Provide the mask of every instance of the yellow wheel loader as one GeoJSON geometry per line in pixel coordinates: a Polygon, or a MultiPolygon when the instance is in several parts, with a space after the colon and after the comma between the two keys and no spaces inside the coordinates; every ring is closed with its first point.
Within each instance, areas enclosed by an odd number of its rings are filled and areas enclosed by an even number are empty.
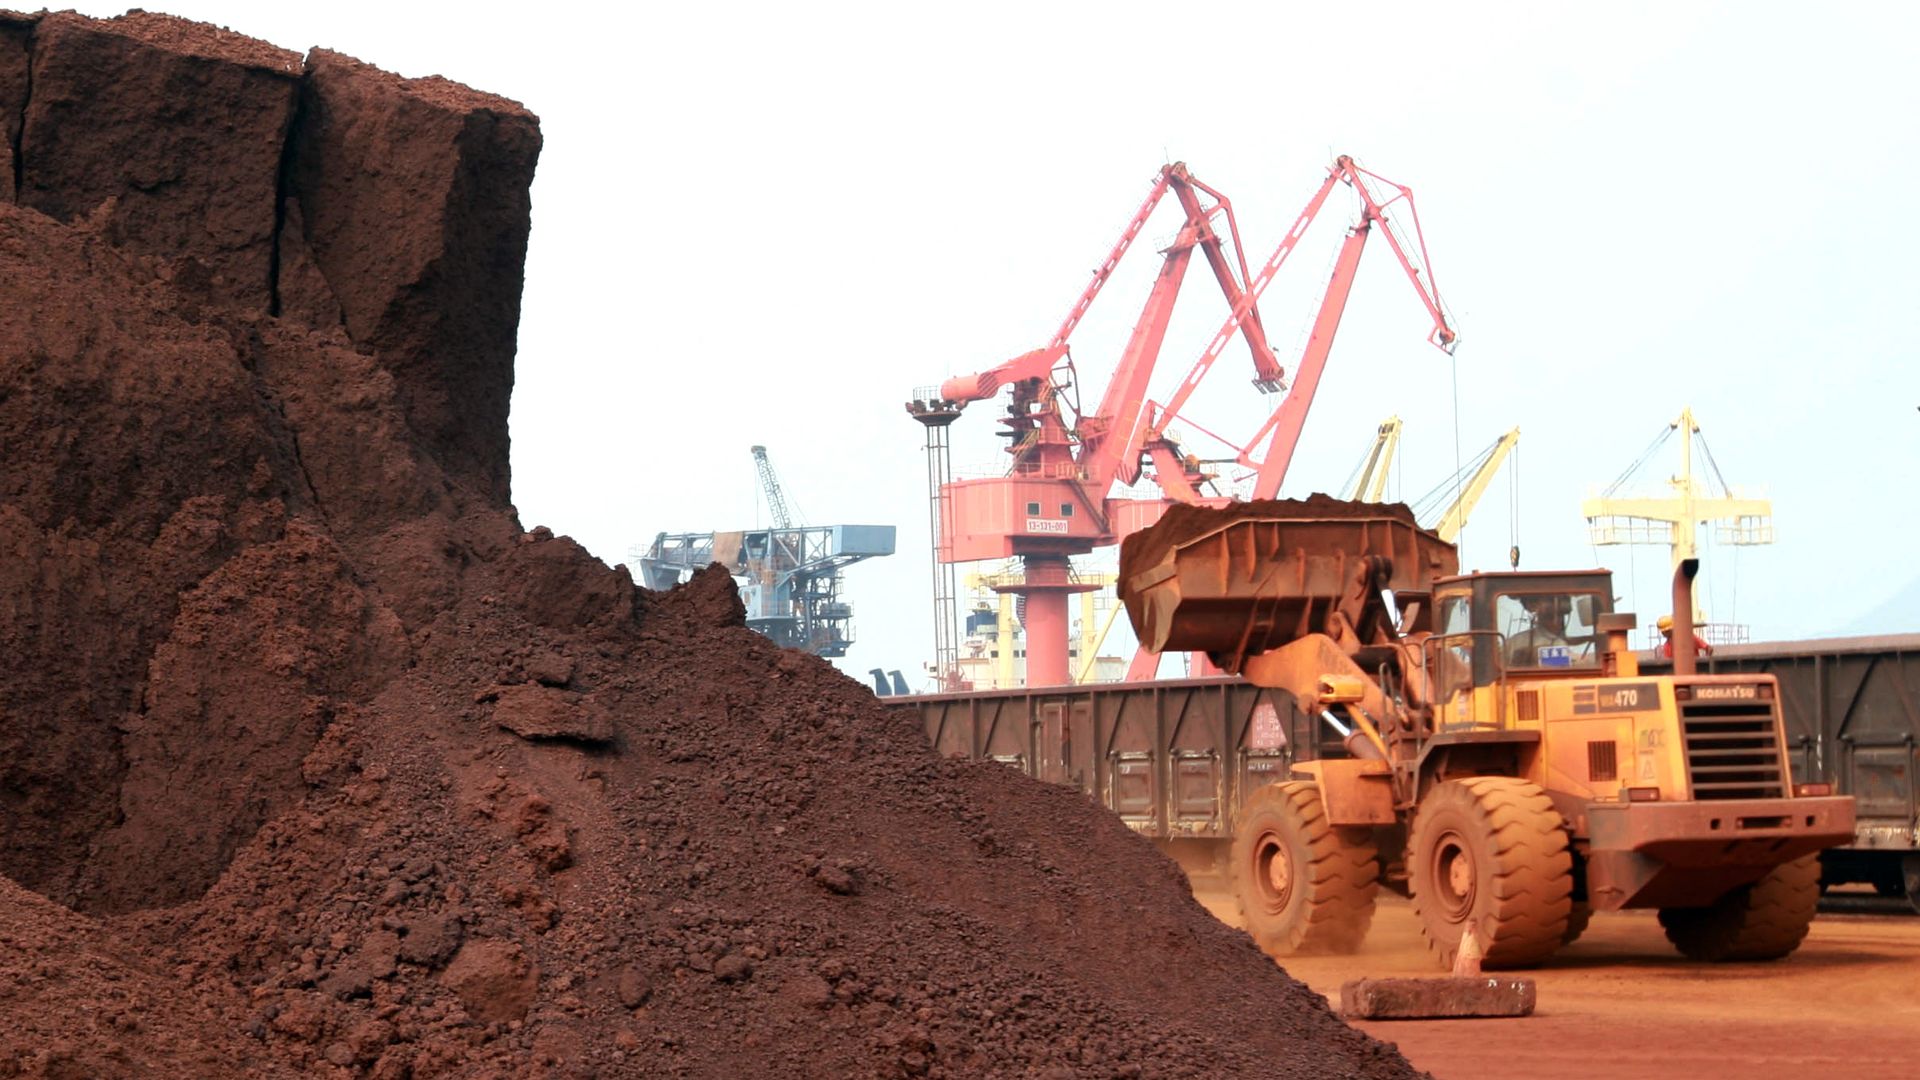
{"type": "MultiPolygon", "coordinates": [[[[1820,784],[1794,784],[1772,675],[1700,675],[1687,655],[1665,676],[1642,675],[1626,640],[1635,616],[1614,611],[1608,571],[1459,573],[1454,548],[1417,526],[1405,508],[1320,500],[1242,504],[1222,510],[1180,506],[1124,543],[1119,589],[1137,635],[1149,649],[1199,652],[1252,685],[1285,692],[1325,737],[1288,740],[1284,774],[1242,788],[1223,822],[1225,869],[1251,934],[1270,953],[1355,950],[1365,935],[1379,887],[1409,894],[1436,962],[1449,966],[1466,927],[1474,926],[1489,968],[1533,965],[1579,936],[1593,912],[1650,907],[1680,952],[1699,960],[1771,960],[1791,953],[1805,936],[1818,898],[1817,852],[1853,838],[1853,802],[1820,784]]],[[[1690,617],[1692,561],[1675,574],[1674,611],[1690,617]]]]}

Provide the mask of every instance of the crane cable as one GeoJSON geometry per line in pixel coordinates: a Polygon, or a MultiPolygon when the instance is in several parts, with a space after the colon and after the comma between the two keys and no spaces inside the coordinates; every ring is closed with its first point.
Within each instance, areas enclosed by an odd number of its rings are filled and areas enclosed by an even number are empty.
{"type": "MultiPolygon", "coordinates": [[[[1739,626],[1737,603],[1738,593],[1738,583],[1740,579],[1739,565],[1740,553],[1744,544],[1734,543],[1733,548],[1731,580],[1732,584],[1728,616],[1728,623],[1735,627],[1739,626]]],[[[1738,643],[1741,639],[1736,637],[1734,643],[1738,643]]],[[[1738,633],[1737,629],[1733,632],[1738,633]]]]}
{"type": "MultiPolygon", "coordinates": [[[[1669,422],[1638,457],[1610,484],[1601,492],[1601,498],[1611,498],[1661,449],[1679,425],[1669,422]]],[[[1629,589],[1637,607],[1638,600],[1637,577],[1637,545],[1630,542],[1626,544],[1629,554],[1629,589]]],[[[1602,565],[1593,536],[1592,524],[1590,519],[1590,546],[1595,566],[1602,565]]]]}
{"type": "Polygon", "coordinates": [[[1368,462],[1373,456],[1374,450],[1370,449],[1353,468],[1340,489],[1342,495],[1349,492],[1355,492],[1357,498],[1358,494],[1355,490],[1355,485],[1362,472],[1366,467],[1368,462]]]}
{"type": "Polygon", "coordinates": [[[1519,513],[1519,450],[1517,440],[1509,453],[1508,469],[1509,473],[1509,484],[1510,568],[1517,571],[1520,560],[1519,531],[1520,524],[1519,513]]]}
{"type": "Polygon", "coordinates": [[[1696,430],[1694,435],[1716,481],[1719,485],[1721,496],[1730,498],[1732,494],[1731,488],[1726,482],[1706,440],[1703,433],[1696,430]]]}
{"type": "Polygon", "coordinates": [[[1405,502],[1404,469],[1405,454],[1396,454],[1393,464],[1394,470],[1394,501],[1405,502]]]}
{"type": "MultiPolygon", "coordinates": [[[[1637,582],[1637,552],[1641,545],[1630,543],[1624,545],[1629,553],[1629,595],[1636,610],[1640,605],[1637,582]]],[[[1600,566],[1596,548],[1595,566],[1600,566]]],[[[1658,642],[1650,640],[1648,645],[1653,646],[1658,642]]]]}
{"type": "Polygon", "coordinates": [[[1639,457],[1602,492],[1602,498],[1610,498],[1657,452],[1672,435],[1678,424],[1668,424],[1639,457]]]}
{"type": "MultiPolygon", "coordinates": [[[[1733,495],[1703,434],[1696,428],[1694,436],[1718,486],[1722,497],[1731,499],[1733,495]]],[[[1745,545],[1739,541],[1737,531],[1730,546],[1733,548],[1733,566],[1731,578],[1728,622],[1737,626],[1738,564],[1740,548],[1745,545]]],[[[1709,576],[1709,601],[1717,605],[1715,577],[1709,576]]],[[[1713,546],[1715,539],[1714,532],[1709,531],[1709,544],[1713,546]]]]}
{"type": "MultiPolygon", "coordinates": [[[[1461,459],[1458,376],[1457,356],[1449,350],[1452,389],[1453,433],[1456,467],[1454,478],[1455,499],[1456,504],[1462,495],[1463,471],[1461,459]]],[[[1465,523],[1463,521],[1455,537],[1456,549],[1464,547],[1465,523]]]]}
{"type": "Polygon", "coordinates": [[[1458,495],[1449,501],[1449,494],[1459,492],[1464,484],[1462,478],[1478,474],[1501,444],[1503,437],[1496,439],[1481,450],[1460,469],[1456,476],[1442,481],[1410,503],[1417,519],[1431,520],[1437,525],[1440,519],[1460,501],[1458,495]]]}

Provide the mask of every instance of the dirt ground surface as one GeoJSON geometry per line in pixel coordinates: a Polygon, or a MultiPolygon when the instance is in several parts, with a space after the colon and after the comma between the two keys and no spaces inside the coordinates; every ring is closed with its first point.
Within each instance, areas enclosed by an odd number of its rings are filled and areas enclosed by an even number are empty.
{"type": "MultiPolygon", "coordinates": [[[[1522,1019],[1363,1022],[1356,1026],[1394,1045],[1414,1064],[1440,1080],[1689,1078],[1693,1080],[1762,1080],[1773,1077],[1910,1075],[1920,1059],[1920,916],[1820,914],[1802,948],[1783,962],[1715,965],[1689,962],[1670,949],[1652,911],[1598,915],[1585,935],[1542,968],[1526,973],[1538,982],[1539,1005],[1535,1016],[1522,1019]]],[[[1410,904],[1396,896],[1383,896],[1366,945],[1357,956],[1294,958],[1285,969],[1338,1007],[1340,986],[1353,977],[1435,975],[1410,904]]],[[[1238,924],[1232,899],[1207,893],[1202,902],[1225,922],[1238,924]]]]}

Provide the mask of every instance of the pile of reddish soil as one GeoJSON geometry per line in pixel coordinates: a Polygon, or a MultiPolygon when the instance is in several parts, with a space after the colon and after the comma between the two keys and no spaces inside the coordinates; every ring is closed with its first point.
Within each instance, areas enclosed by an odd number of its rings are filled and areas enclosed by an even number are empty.
{"type": "Polygon", "coordinates": [[[937,759],[917,731],[819,659],[781,650],[746,629],[730,579],[713,572],[668,595],[647,593],[564,537],[521,529],[507,500],[507,410],[538,125],[520,106],[439,80],[403,80],[326,51],[302,58],[229,33],[153,14],[103,20],[0,15],[0,114],[8,125],[0,203],[0,651],[0,945],[0,1076],[1408,1076],[1404,1059],[1335,1020],[1322,1002],[1194,904],[1174,866],[1073,790],[1036,785],[1000,766],[937,759]]]}

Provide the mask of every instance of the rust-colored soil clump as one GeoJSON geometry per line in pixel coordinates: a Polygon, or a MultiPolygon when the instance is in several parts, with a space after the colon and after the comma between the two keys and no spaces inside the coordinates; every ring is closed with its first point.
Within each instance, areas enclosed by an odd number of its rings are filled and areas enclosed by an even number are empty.
{"type": "Polygon", "coordinates": [[[1033,784],[1002,767],[941,760],[853,680],[747,631],[729,578],[713,571],[671,594],[649,594],[566,538],[520,527],[508,502],[507,408],[539,125],[521,106],[440,80],[404,80],[325,50],[298,56],[225,31],[155,15],[0,17],[0,586],[0,1070],[0,1076],[1406,1076],[1412,1071],[1194,904],[1174,867],[1076,792],[1033,784]]]}

